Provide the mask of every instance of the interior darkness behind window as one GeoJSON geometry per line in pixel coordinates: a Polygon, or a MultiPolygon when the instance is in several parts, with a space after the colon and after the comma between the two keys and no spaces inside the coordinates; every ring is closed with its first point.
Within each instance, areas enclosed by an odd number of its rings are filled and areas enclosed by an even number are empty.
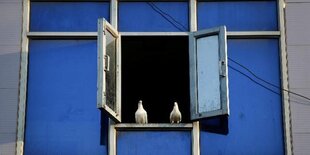
{"type": "Polygon", "coordinates": [[[155,37],[145,36],[129,36],[125,37],[122,37],[122,123],[135,123],[134,115],[137,108],[137,104],[139,100],[143,100],[143,105],[148,114],[149,123],[169,123],[169,115],[172,110],[174,101],[178,102],[180,110],[182,114],[182,123],[190,122],[190,111],[189,90],[188,37],[186,36],[159,36],[155,37]]]}

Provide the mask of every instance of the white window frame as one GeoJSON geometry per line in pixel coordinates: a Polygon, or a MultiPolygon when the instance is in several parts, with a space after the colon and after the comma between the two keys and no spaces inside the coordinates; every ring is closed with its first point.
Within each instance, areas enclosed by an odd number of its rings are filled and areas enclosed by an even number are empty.
{"type": "Polygon", "coordinates": [[[97,42],[98,49],[97,58],[98,56],[97,68],[98,72],[97,73],[97,107],[107,114],[116,122],[120,123],[121,121],[121,48],[120,37],[121,37],[117,30],[114,29],[112,25],[109,24],[106,20],[102,18],[103,19],[98,19],[98,35],[97,39],[98,43],[97,42]],[[106,73],[109,72],[114,72],[116,80],[115,97],[115,110],[108,105],[107,103],[106,88],[107,90],[106,77],[106,73]],[[107,54],[106,49],[106,41],[107,33],[110,33],[116,40],[116,49],[115,54],[116,58],[115,60],[116,62],[114,71],[109,69],[110,67],[110,56],[107,54]]]}

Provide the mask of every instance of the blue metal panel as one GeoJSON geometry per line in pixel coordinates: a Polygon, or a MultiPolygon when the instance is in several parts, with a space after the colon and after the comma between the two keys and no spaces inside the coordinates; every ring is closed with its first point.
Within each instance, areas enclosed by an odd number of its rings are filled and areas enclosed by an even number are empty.
{"type": "Polygon", "coordinates": [[[80,31],[97,31],[97,22],[98,18],[104,18],[109,21],[109,2],[31,2],[30,21],[30,31],[71,31],[75,32],[80,31]]]}
{"type": "Polygon", "coordinates": [[[225,25],[229,31],[248,31],[269,30],[277,30],[278,26],[277,21],[277,1],[269,1],[235,2],[224,2],[198,2],[198,30],[209,28],[225,25]]]}
{"type": "MultiPolygon", "coordinates": [[[[257,84],[235,70],[231,69],[232,67],[248,75],[251,75],[245,70],[231,61],[228,62],[230,67],[229,72],[230,106],[231,112],[229,118],[229,133],[226,135],[222,135],[201,131],[201,155],[211,155],[252,154],[271,154],[273,155],[284,154],[284,147],[283,138],[281,96],[276,94],[257,84]]],[[[270,82],[280,86],[279,48],[277,39],[237,39],[228,41],[228,54],[230,58],[242,64],[254,72],[260,77],[270,82]]],[[[280,94],[280,91],[265,84],[267,86],[280,94]]]]}
{"type": "Polygon", "coordinates": [[[188,13],[188,2],[130,2],[119,2],[119,30],[125,32],[156,32],[161,31],[166,32],[170,31],[175,32],[184,31],[188,31],[189,20],[188,13]]]}
{"type": "Polygon", "coordinates": [[[117,139],[117,154],[120,155],[191,155],[191,131],[122,131],[118,132],[117,139]]]}
{"type": "Polygon", "coordinates": [[[29,63],[29,69],[26,122],[25,145],[25,154],[34,155],[40,155],[70,154],[79,155],[89,154],[94,155],[98,154],[102,155],[106,154],[106,147],[100,144],[100,112],[96,107],[96,91],[97,63],[96,40],[31,40],[30,44],[29,63]]]}

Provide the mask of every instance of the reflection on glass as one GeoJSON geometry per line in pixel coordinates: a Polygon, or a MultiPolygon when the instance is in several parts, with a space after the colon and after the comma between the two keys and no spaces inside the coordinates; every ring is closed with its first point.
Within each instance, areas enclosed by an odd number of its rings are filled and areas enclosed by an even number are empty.
{"type": "Polygon", "coordinates": [[[106,64],[109,68],[107,72],[106,70],[106,102],[109,107],[113,110],[115,111],[116,109],[116,38],[111,35],[112,34],[108,32],[107,34],[106,32],[106,56],[107,54],[109,58],[106,59],[106,64]]]}
{"type": "Polygon", "coordinates": [[[198,38],[197,41],[197,56],[198,60],[197,64],[198,80],[198,111],[199,113],[212,111],[217,110],[221,108],[220,95],[220,90],[219,67],[219,48],[218,35],[215,35],[206,37],[198,38]]]}

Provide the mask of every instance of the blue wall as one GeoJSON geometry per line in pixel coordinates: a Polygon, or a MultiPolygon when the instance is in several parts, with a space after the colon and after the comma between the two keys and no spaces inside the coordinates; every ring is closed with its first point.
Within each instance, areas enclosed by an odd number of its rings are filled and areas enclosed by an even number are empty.
{"type": "Polygon", "coordinates": [[[171,32],[188,31],[189,20],[188,11],[189,10],[187,2],[129,2],[119,2],[119,31],[132,32],[171,32]]]}
{"type": "MultiPolygon", "coordinates": [[[[273,154],[284,154],[283,132],[282,125],[282,117],[281,96],[272,92],[261,86],[255,83],[245,76],[229,67],[229,79],[230,115],[228,119],[228,125],[229,133],[226,135],[217,134],[204,131],[201,131],[201,155],[210,155],[219,154],[217,155],[244,154],[246,155],[251,154],[273,154]]],[[[279,54],[278,39],[230,39],[228,42],[228,57],[242,64],[254,72],[260,77],[276,85],[280,86],[279,54]]],[[[230,60],[228,65],[248,75],[254,80],[259,81],[250,74],[244,69],[230,60]]],[[[265,84],[263,85],[280,94],[280,91],[265,84]]]]}
{"type": "MultiPolygon", "coordinates": [[[[25,145],[25,154],[106,154],[106,145],[100,145],[102,137],[107,137],[107,133],[101,133],[101,127],[107,127],[107,121],[101,126],[101,120],[100,111],[96,109],[96,76],[97,69],[96,40],[31,40],[29,47],[29,63],[25,145]]],[[[228,135],[223,135],[201,130],[201,155],[226,154],[284,154],[281,103],[281,97],[278,90],[267,85],[273,92],[252,81],[254,77],[243,68],[229,60],[229,73],[230,107],[231,112],[228,118],[228,135]]],[[[226,25],[229,31],[256,31],[277,30],[276,1],[261,1],[257,2],[198,2],[198,28],[202,29],[222,25],[226,25]]],[[[31,2],[31,16],[30,31],[96,31],[97,18],[102,17],[109,19],[109,3],[103,2],[31,2]]],[[[168,32],[188,31],[188,4],[184,2],[156,2],[152,7],[149,3],[137,2],[119,2],[119,31],[141,32],[146,31],[168,32]]],[[[228,39],[228,56],[252,70],[260,77],[270,82],[280,86],[279,50],[278,39],[228,39]]],[[[191,149],[190,132],[129,132],[119,132],[117,144],[118,154],[143,154],[139,151],[146,151],[150,154],[189,154],[191,149]],[[143,144],[145,148],[137,148],[143,144]]]]}
{"type": "Polygon", "coordinates": [[[74,32],[83,31],[97,31],[97,22],[98,18],[104,18],[109,22],[109,17],[110,7],[108,2],[31,2],[30,21],[30,31],[65,31],[63,32],[70,31],[74,32]]]}
{"type": "MultiPolygon", "coordinates": [[[[106,146],[102,145],[107,137],[105,131],[106,122],[101,115],[100,111],[96,108],[97,54],[97,40],[31,40],[29,44],[29,55],[27,101],[27,106],[25,134],[25,154],[35,155],[36,154],[93,154],[106,154],[106,146]],[[101,126],[102,121],[105,122],[105,126],[101,126]]],[[[109,2],[31,2],[30,21],[30,31],[61,32],[97,31],[97,19],[103,17],[109,20],[109,2]]]]}
{"type": "Polygon", "coordinates": [[[197,12],[198,28],[199,30],[224,25],[226,25],[228,31],[273,31],[278,29],[277,18],[277,2],[275,1],[230,1],[218,2],[212,1],[210,2],[198,2],[197,12]]]}
{"type": "Polygon", "coordinates": [[[25,155],[37,155],[48,154],[52,155],[59,154],[78,154],[82,155],[89,154],[94,155],[96,154],[101,155],[106,154],[106,147],[100,145],[100,112],[96,107],[96,93],[97,63],[96,40],[31,40],[29,47],[29,61],[27,105],[25,144],[25,155]]]}
{"type": "Polygon", "coordinates": [[[118,155],[191,155],[191,131],[122,131],[117,133],[117,151],[118,155]]]}

